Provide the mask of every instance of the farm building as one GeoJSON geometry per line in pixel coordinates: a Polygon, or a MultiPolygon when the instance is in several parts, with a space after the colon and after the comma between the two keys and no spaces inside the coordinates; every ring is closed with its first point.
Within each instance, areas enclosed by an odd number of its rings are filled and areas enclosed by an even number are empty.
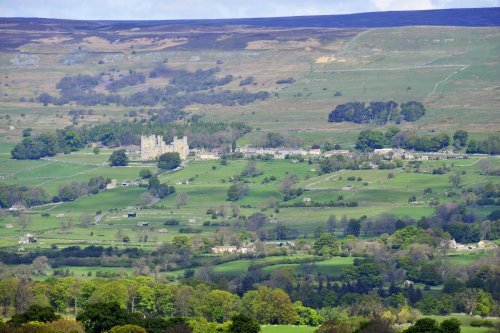
{"type": "Polygon", "coordinates": [[[30,244],[35,243],[37,242],[37,238],[34,235],[30,234],[25,234],[27,235],[20,236],[19,239],[19,244],[30,244]]]}
{"type": "Polygon", "coordinates": [[[144,226],[149,226],[150,224],[150,222],[146,222],[143,221],[139,222],[136,224],[139,226],[146,227],[144,226]]]}
{"type": "Polygon", "coordinates": [[[233,246],[216,246],[212,248],[212,253],[218,254],[227,253],[235,253],[244,254],[253,253],[255,252],[255,248],[253,244],[249,244],[239,247],[233,246]]]}
{"type": "Polygon", "coordinates": [[[126,215],[130,218],[135,218],[136,217],[136,213],[134,212],[130,212],[126,215]]]}
{"type": "Polygon", "coordinates": [[[8,211],[13,212],[22,211],[26,210],[26,206],[25,206],[21,204],[15,204],[11,206],[8,210],[8,211]]]}
{"type": "Polygon", "coordinates": [[[211,249],[213,251],[211,252],[217,254],[226,253],[236,253],[237,251],[237,247],[235,246],[216,246],[211,249]]]}

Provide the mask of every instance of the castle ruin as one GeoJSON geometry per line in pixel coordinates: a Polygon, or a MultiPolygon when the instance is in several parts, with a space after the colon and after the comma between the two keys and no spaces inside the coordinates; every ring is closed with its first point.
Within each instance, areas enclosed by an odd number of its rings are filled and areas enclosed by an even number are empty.
{"type": "Polygon", "coordinates": [[[160,155],[171,152],[175,152],[179,153],[181,160],[186,160],[189,152],[189,149],[187,141],[187,137],[180,138],[174,137],[173,142],[166,144],[162,135],[155,135],[147,136],[141,135],[141,160],[152,160],[158,158],[160,155]]]}

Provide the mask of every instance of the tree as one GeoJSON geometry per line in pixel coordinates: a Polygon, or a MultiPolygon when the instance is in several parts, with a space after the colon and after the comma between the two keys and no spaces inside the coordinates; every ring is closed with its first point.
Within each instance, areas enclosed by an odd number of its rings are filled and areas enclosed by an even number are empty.
{"type": "Polygon", "coordinates": [[[249,188],[247,184],[243,183],[234,183],[229,187],[227,192],[228,200],[231,201],[236,201],[242,198],[248,194],[249,188]]]}
{"type": "Polygon", "coordinates": [[[125,307],[126,305],[128,293],[126,286],[122,282],[118,281],[112,281],[99,285],[94,291],[89,299],[89,303],[115,303],[120,306],[125,307]]]}
{"type": "Polygon", "coordinates": [[[436,321],[436,320],[429,318],[422,318],[417,321],[414,325],[403,331],[403,333],[441,333],[440,327],[438,325],[436,321]]]}
{"type": "Polygon", "coordinates": [[[298,301],[294,303],[294,304],[296,312],[297,312],[298,318],[297,324],[300,325],[317,326],[321,324],[324,320],[324,318],[317,313],[317,311],[311,308],[301,305],[303,304],[299,301],[298,301]]]}
{"type": "Polygon", "coordinates": [[[243,297],[243,308],[250,316],[257,319],[260,323],[277,324],[292,324],[296,322],[298,317],[294,306],[286,292],[278,288],[274,289],[262,286],[255,290],[247,292],[243,297]]]}
{"type": "Polygon", "coordinates": [[[262,174],[262,171],[256,167],[256,162],[253,160],[249,160],[247,164],[241,173],[241,176],[244,177],[254,177],[258,176],[262,174]]]}
{"type": "Polygon", "coordinates": [[[332,319],[323,323],[315,332],[316,333],[352,333],[353,331],[351,324],[345,321],[341,321],[337,319],[332,319]]]}
{"type": "Polygon", "coordinates": [[[458,319],[454,318],[450,318],[443,321],[442,321],[440,325],[440,329],[441,333],[460,333],[461,331],[460,327],[461,323],[458,319]]]}
{"type": "Polygon", "coordinates": [[[90,305],[86,307],[85,311],[81,312],[76,318],[78,321],[82,322],[86,332],[89,333],[100,333],[109,330],[115,326],[126,325],[136,318],[133,315],[123,308],[116,302],[108,303],[102,303],[98,302],[90,305]]]}
{"type": "Polygon", "coordinates": [[[33,269],[34,274],[45,274],[47,270],[48,270],[52,267],[49,265],[48,258],[45,256],[39,256],[35,258],[32,263],[33,269]]]}
{"type": "Polygon", "coordinates": [[[383,148],[385,142],[385,138],[383,133],[377,130],[362,130],[359,135],[356,144],[356,149],[361,150],[376,149],[383,148]]]}
{"type": "Polygon", "coordinates": [[[355,331],[355,333],[394,333],[395,331],[391,326],[389,320],[381,318],[374,318],[376,319],[372,319],[367,322],[363,323],[360,328],[355,331]]]}
{"type": "Polygon", "coordinates": [[[253,213],[245,222],[245,226],[248,231],[256,231],[263,227],[266,222],[267,222],[267,218],[264,214],[260,213],[253,213]]]}
{"type": "Polygon", "coordinates": [[[340,244],[338,240],[335,236],[330,233],[322,233],[319,238],[314,244],[315,254],[323,256],[330,256],[335,255],[339,253],[339,246],[340,244]]]}
{"type": "Polygon", "coordinates": [[[44,323],[54,321],[60,319],[60,316],[56,314],[54,308],[47,306],[33,305],[27,309],[25,313],[17,314],[13,315],[9,323],[10,324],[16,326],[20,326],[25,323],[33,321],[42,322],[44,323]]]}
{"type": "Polygon", "coordinates": [[[143,327],[135,325],[129,324],[125,325],[122,325],[113,327],[109,332],[110,333],[147,333],[147,332],[143,327]]]}
{"type": "Polygon", "coordinates": [[[28,228],[31,223],[31,217],[28,215],[24,213],[22,213],[17,217],[17,221],[20,226],[24,232],[27,228],[28,228]]]}
{"type": "Polygon", "coordinates": [[[238,314],[231,317],[231,323],[229,327],[229,333],[256,333],[261,332],[260,326],[256,320],[243,314],[238,314]]]}
{"type": "Polygon", "coordinates": [[[181,161],[179,153],[175,152],[168,152],[170,153],[161,154],[158,160],[158,168],[165,170],[172,170],[180,166],[181,165],[181,161]]]}
{"type": "Polygon", "coordinates": [[[152,171],[148,169],[141,169],[139,173],[139,177],[146,179],[151,178],[153,175],[152,171]]]}
{"type": "Polygon", "coordinates": [[[464,130],[457,130],[453,135],[453,145],[460,148],[465,147],[467,143],[468,137],[468,132],[464,130]]]}
{"type": "Polygon", "coordinates": [[[188,201],[188,194],[183,192],[184,193],[181,193],[177,194],[176,199],[176,203],[177,207],[179,207],[183,205],[186,205],[188,201]]]}
{"type": "Polygon", "coordinates": [[[111,166],[127,166],[129,161],[125,150],[123,149],[119,149],[121,150],[117,150],[112,153],[109,159],[109,162],[111,166]]]}
{"type": "Polygon", "coordinates": [[[449,181],[452,183],[453,187],[458,188],[462,180],[460,173],[459,174],[458,172],[454,174],[449,176],[449,181]]]}

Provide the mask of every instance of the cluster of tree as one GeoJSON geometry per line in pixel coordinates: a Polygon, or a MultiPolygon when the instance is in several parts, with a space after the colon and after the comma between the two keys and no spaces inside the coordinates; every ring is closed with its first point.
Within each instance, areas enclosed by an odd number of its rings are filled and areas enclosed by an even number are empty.
{"type": "Polygon", "coordinates": [[[12,159],[39,159],[45,157],[50,157],[62,152],[67,153],[81,149],[84,145],[84,142],[79,132],[71,127],[69,127],[62,130],[57,130],[56,133],[44,133],[34,137],[30,135],[23,138],[21,142],[15,145],[11,152],[12,159]]]}
{"type": "Polygon", "coordinates": [[[26,185],[11,185],[0,183],[0,208],[9,208],[13,205],[17,203],[21,203],[27,207],[44,204],[50,202],[50,196],[43,188],[26,185]]]}
{"type": "Polygon", "coordinates": [[[216,87],[225,85],[233,80],[233,75],[227,75],[222,78],[219,78],[215,75],[221,71],[219,67],[207,69],[208,70],[199,69],[194,72],[190,72],[182,69],[175,69],[162,66],[158,66],[152,70],[149,76],[153,78],[156,77],[169,77],[172,85],[183,91],[189,92],[212,89],[216,87]]]}
{"type": "MultiPolygon", "coordinates": [[[[36,258],[44,257],[48,259],[49,265],[56,268],[60,266],[64,266],[64,263],[69,263],[70,266],[86,266],[83,264],[77,264],[78,259],[86,259],[91,258],[95,259],[104,258],[119,258],[123,259],[127,258],[136,259],[146,254],[137,248],[129,248],[121,249],[110,247],[94,246],[90,246],[82,248],[78,246],[68,246],[70,247],[59,249],[55,248],[45,249],[39,249],[38,251],[34,252],[20,254],[16,253],[2,252],[0,254],[0,259],[3,263],[12,265],[19,264],[33,264],[36,258]]],[[[118,266],[114,264],[107,265],[103,262],[104,266],[118,266]]]]}
{"type": "Polygon", "coordinates": [[[158,168],[164,170],[172,170],[178,168],[181,164],[181,160],[178,152],[170,152],[160,155],[158,159],[158,168]]]}
{"type": "Polygon", "coordinates": [[[247,195],[249,190],[249,186],[246,184],[242,182],[238,182],[233,184],[228,188],[227,195],[229,201],[236,201],[240,199],[241,199],[247,195]]]}
{"type": "MultiPolygon", "coordinates": [[[[92,126],[74,127],[69,127],[62,130],[58,130],[54,133],[44,133],[37,136],[28,135],[11,150],[12,159],[38,159],[53,156],[59,153],[69,153],[80,149],[90,142],[98,142],[111,147],[116,147],[121,145],[140,144],[140,134],[163,134],[167,140],[171,140],[175,136],[188,135],[190,146],[194,148],[205,148],[209,149],[222,146],[230,146],[243,135],[251,131],[251,128],[242,123],[215,123],[194,121],[187,124],[159,123],[154,122],[144,123],[113,122],[106,124],[92,126]]],[[[113,165],[124,165],[125,158],[122,153],[117,152],[109,162],[113,165]],[[115,156],[119,164],[113,164],[115,156]]]]}
{"type": "Polygon", "coordinates": [[[107,184],[111,183],[111,178],[105,178],[102,176],[97,176],[90,178],[88,182],[78,182],[74,181],[68,184],[64,184],[59,186],[58,191],[58,195],[52,199],[53,202],[64,201],[72,201],[78,198],[83,196],[96,194],[101,191],[106,189],[107,184]]]}
{"type": "Polygon", "coordinates": [[[359,123],[375,123],[381,125],[385,124],[389,122],[401,123],[402,120],[410,122],[413,122],[425,115],[426,110],[422,103],[415,101],[411,101],[403,103],[399,106],[397,102],[391,101],[387,102],[371,102],[367,105],[363,102],[353,102],[339,105],[329,114],[328,119],[329,122],[343,122],[345,121],[359,123]]]}
{"type": "Polygon", "coordinates": [[[360,132],[356,144],[356,148],[360,150],[380,149],[386,146],[409,149],[420,151],[434,152],[447,147],[451,144],[451,137],[446,133],[441,133],[434,135],[419,135],[409,132],[402,132],[396,127],[391,127],[384,133],[378,130],[364,130],[360,132]]]}
{"type": "Polygon", "coordinates": [[[255,139],[252,143],[254,146],[268,148],[296,147],[300,146],[300,140],[296,137],[288,135],[284,135],[280,133],[276,132],[268,132],[255,139]]]}
{"type": "Polygon", "coordinates": [[[145,82],[145,76],[143,73],[137,72],[132,72],[128,74],[130,75],[126,75],[117,80],[114,80],[109,83],[106,87],[106,89],[115,92],[125,87],[129,86],[133,86],[139,84],[141,84],[145,82]]]}
{"type": "Polygon", "coordinates": [[[230,74],[219,79],[216,75],[221,69],[214,68],[192,72],[160,66],[156,68],[150,73],[150,77],[170,76],[170,85],[164,88],[150,88],[144,91],[138,92],[126,97],[116,94],[118,90],[126,86],[140,84],[145,82],[144,74],[134,72],[108,84],[106,88],[112,92],[112,94],[96,93],[94,89],[101,81],[102,77],[95,77],[87,75],[80,75],[61,79],[56,86],[60,93],[60,98],[54,97],[44,92],[37,97],[37,101],[46,105],[50,103],[57,105],[63,105],[73,102],[86,106],[97,105],[107,105],[111,103],[120,104],[126,106],[154,106],[160,104],[168,106],[168,114],[174,116],[180,114],[180,110],[191,104],[221,104],[231,106],[239,104],[244,105],[259,100],[269,98],[269,93],[262,91],[255,93],[250,93],[244,90],[240,91],[232,91],[226,90],[214,93],[213,88],[225,85],[234,79],[230,74]],[[209,91],[209,93],[196,93],[200,91],[209,91]]]}
{"type": "Polygon", "coordinates": [[[467,153],[480,153],[485,154],[496,155],[500,154],[500,136],[496,135],[493,135],[482,141],[471,140],[468,142],[467,149],[467,153]]]}
{"type": "Polygon", "coordinates": [[[202,148],[209,149],[217,147],[230,145],[245,134],[251,131],[251,127],[239,122],[228,123],[217,122],[192,121],[186,124],[149,122],[145,123],[113,122],[106,124],[91,126],[84,126],[77,129],[86,142],[100,142],[106,145],[116,146],[134,144],[140,144],[140,137],[143,133],[145,135],[158,134],[163,135],[164,139],[169,143],[175,137],[184,136],[188,136],[190,148],[202,148]]]}
{"type": "Polygon", "coordinates": [[[240,174],[241,177],[256,177],[262,174],[263,173],[262,170],[258,169],[256,166],[256,161],[254,160],[249,160],[248,162],[240,174]]]}
{"type": "MultiPolygon", "coordinates": [[[[185,284],[175,285],[156,282],[154,278],[137,276],[114,279],[103,281],[99,279],[82,280],[71,277],[63,278],[52,278],[44,282],[31,281],[8,276],[0,281],[0,288],[3,292],[0,298],[0,309],[5,317],[19,312],[19,315],[13,315],[12,325],[16,326],[34,318],[33,312],[39,312],[37,321],[46,322],[51,318],[58,319],[53,309],[59,312],[70,311],[77,314],[77,319],[83,323],[86,332],[99,332],[117,325],[114,321],[112,326],[103,327],[108,321],[121,320],[125,318],[148,318],[153,322],[174,316],[201,318],[210,322],[221,323],[226,322],[241,311],[261,324],[294,324],[300,321],[318,325],[322,320],[315,310],[307,308],[299,302],[292,303],[288,294],[281,289],[263,286],[245,293],[241,297],[228,291],[219,289],[198,279],[187,279],[185,284]],[[105,308],[108,303],[113,304],[111,313],[105,308]],[[23,288],[23,299],[20,299],[20,288],[23,288]]],[[[142,324],[136,322],[123,322],[119,324],[142,324]]]]}
{"type": "Polygon", "coordinates": [[[249,76],[243,79],[239,82],[239,86],[243,86],[253,84],[254,82],[254,78],[253,76],[249,76]]]}
{"type": "Polygon", "coordinates": [[[163,198],[167,196],[175,193],[176,191],[174,186],[170,186],[166,183],[160,183],[159,177],[155,175],[148,179],[148,188],[152,196],[159,198],[163,198]]]}

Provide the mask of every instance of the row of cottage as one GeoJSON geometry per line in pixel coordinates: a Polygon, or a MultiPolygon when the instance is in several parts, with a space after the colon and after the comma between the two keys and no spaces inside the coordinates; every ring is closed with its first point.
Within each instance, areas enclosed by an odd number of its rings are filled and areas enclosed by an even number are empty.
{"type": "MultiPolygon", "coordinates": [[[[241,153],[245,158],[249,158],[261,155],[262,156],[271,156],[275,159],[284,159],[288,156],[297,156],[308,157],[319,156],[327,158],[334,156],[342,155],[343,156],[354,157],[357,153],[347,150],[334,150],[323,152],[318,148],[305,149],[301,148],[274,148],[252,147],[236,147],[235,152],[241,153]]],[[[422,160],[436,160],[450,158],[463,158],[466,156],[462,154],[457,154],[451,151],[447,151],[434,153],[417,153],[395,148],[384,148],[380,149],[376,149],[370,154],[375,156],[377,155],[387,159],[422,160]]],[[[220,158],[221,150],[215,149],[211,151],[197,150],[193,150],[197,158],[203,160],[215,160],[220,158]]]]}
{"type": "MultiPolygon", "coordinates": [[[[162,135],[152,135],[150,136],[141,136],[141,159],[146,160],[152,160],[167,152],[177,152],[182,160],[186,160],[191,152],[197,158],[203,160],[215,160],[219,159],[222,153],[222,149],[216,148],[210,151],[195,149],[190,150],[188,144],[188,138],[185,136],[181,138],[175,137],[171,143],[166,144],[162,135]]],[[[353,156],[356,154],[348,150],[334,150],[322,152],[320,148],[312,147],[310,149],[296,148],[274,148],[252,147],[244,146],[246,147],[236,147],[235,151],[240,153],[247,158],[258,156],[271,156],[275,159],[284,159],[288,156],[294,156],[311,157],[315,156],[330,157],[336,155],[353,156]]],[[[432,159],[442,159],[451,157],[463,159],[464,155],[456,154],[452,151],[448,151],[437,153],[421,153],[417,154],[400,149],[392,148],[385,148],[381,149],[376,149],[370,154],[382,156],[387,159],[425,160],[432,159]]]]}

